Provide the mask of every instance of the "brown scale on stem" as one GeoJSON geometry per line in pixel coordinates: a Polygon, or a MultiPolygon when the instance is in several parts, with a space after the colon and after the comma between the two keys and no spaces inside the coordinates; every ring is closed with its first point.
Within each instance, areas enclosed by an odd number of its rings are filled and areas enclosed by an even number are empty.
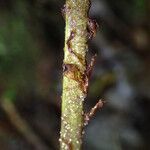
{"type": "Polygon", "coordinates": [[[84,126],[88,125],[88,124],[90,120],[95,114],[98,109],[102,108],[105,102],[106,101],[99,100],[93,108],[91,108],[90,112],[86,114],[85,113],[84,122],[84,126]]]}
{"type": "Polygon", "coordinates": [[[86,74],[89,76],[87,77],[91,77],[92,71],[95,64],[96,59],[97,55],[96,53],[94,56],[92,56],[91,60],[88,66],[87,65],[86,74]]]}
{"type": "Polygon", "coordinates": [[[90,64],[87,67],[84,73],[81,73],[80,69],[75,65],[73,64],[63,64],[63,74],[67,77],[76,81],[80,83],[80,86],[82,90],[86,95],[88,90],[89,84],[89,80],[94,66],[96,57],[98,55],[94,55],[91,60],[90,64]]]}
{"type": "Polygon", "coordinates": [[[79,83],[81,90],[85,93],[87,93],[87,82],[86,84],[87,79],[87,75],[86,74],[81,72],[80,70],[76,65],[72,64],[63,64],[63,73],[65,77],[66,75],[66,77],[74,80],[79,83]]]}
{"type": "Polygon", "coordinates": [[[77,65],[73,64],[63,64],[63,73],[65,77],[66,75],[66,77],[74,80],[78,82],[82,85],[83,80],[84,76],[83,72],[82,74],[81,72],[77,65]]]}
{"type": "Polygon", "coordinates": [[[83,66],[84,64],[84,60],[80,55],[75,53],[72,49],[71,41],[73,40],[76,34],[76,31],[74,30],[72,30],[68,39],[66,43],[68,47],[68,51],[76,57],[83,66]]]}
{"type": "Polygon", "coordinates": [[[89,64],[89,66],[88,64],[85,72],[84,75],[84,91],[87,95],[88,88],[89,86],[89,82],[93,68],[94,67],[97,55],[96,53],[94,56],[93,55],[89,64]]]}
{"type": "MultiPolygon", "coordinates": [[[[92,19],[89,17],[88,18],[87,27],[88,35],[88,39],[91,40],[92,38],[96,36],[97,28],[99,27],[98,24],[95,19],[92,19]]],[[[91,0],[89,0],[89,7],[87,13],[88,16],[89,16],[89,12],[91,7],[91,0]]]]}
{"type": "Polygon", "coordinates": [[[73,51],[71,46],[71,42],[75,36],[76,32],[75,31],[71,31],[71,32],[66,44],[67,44],[68,48],[68,51],[76,56],[76,55],[73,51]]]}
{"type": "Polygon", "coordinates": [[[88,38],[89,40],[96,36],[97,28],[99,27],[97,22],[96,21],[96,20],[89,18],[88,19],[88,24],[87,28],[88,34],[88,38]]]}

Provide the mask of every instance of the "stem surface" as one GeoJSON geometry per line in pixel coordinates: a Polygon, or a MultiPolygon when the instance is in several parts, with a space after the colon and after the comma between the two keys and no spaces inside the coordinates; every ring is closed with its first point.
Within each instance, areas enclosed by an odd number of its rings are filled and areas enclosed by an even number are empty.
{"type": "Polygon", "coordinates": [[[86,55],[88,48],[87,42],[88,40],[88,33],[87,29],[88,21],[88,14],[89,8],[90,3],[89,0],[66,0],[66,4],[64,8],[66,24],[65,33],[64,59],[63,64],[63,81],[62,104],[61,126],[60,139],[60,149],[63,150],[79,150],[81,149],[82,141],[82,134],[84,121],[83,119],[84,115],[83,108],[83,103],[86,96],[87,95],[86,90],[86,70],[87,66],[86,61],[86,55]]]}

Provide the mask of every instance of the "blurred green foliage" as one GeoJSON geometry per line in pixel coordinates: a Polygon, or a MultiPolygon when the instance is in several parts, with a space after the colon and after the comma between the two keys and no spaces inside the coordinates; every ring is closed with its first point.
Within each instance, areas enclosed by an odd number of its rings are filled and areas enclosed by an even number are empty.
{"type": "Polygon", "coordinates": [[[22,86],[27,86],[27,84],[31,84],[28,86],[31,86],[33,81],[34,81],[35,75],[34,77],[35,69],[35,65],[38,60],[39,54],[39,50],[35,42],[36,42],[32,36],[28,27],[27,21],[25,17],[27,14],[26,10],[24,6],[25,4],[21,2],[17,2],[18,5],[15,5],[15,9],[11,10],[11,12],[3,11],[0,15],[0,67],[0,77],[6,89],[18,89],[22,86]]]}

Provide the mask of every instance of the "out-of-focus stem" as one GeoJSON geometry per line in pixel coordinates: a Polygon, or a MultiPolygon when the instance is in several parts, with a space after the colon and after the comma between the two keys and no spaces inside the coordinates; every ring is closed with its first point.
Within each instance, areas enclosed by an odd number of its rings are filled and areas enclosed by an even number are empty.
{"type": "Polygon", "coordinates": [[[19,113],[15,107],[15,106],[11,100],[7,99],[3,99],[1,102],[1,106],[7,115],[11,122],[18,131],[18,132],[22,134],[25,139],[37,150],[47,150],[49,149],[43,142],[38,135],[35,134],[32,130],[28,124],[19,114],[19,113]]]}

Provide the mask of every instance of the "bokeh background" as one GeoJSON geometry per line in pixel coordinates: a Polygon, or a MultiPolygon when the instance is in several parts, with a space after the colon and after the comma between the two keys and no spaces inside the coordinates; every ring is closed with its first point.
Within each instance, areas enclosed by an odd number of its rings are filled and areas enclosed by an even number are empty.
{"type": "MultiPolygon", "coordinates": [[[[62,76],[63,46],[64,44],[64,32],[65,24],[60,12],[61,8],[65,2],[58,0],[0,0],[0,150],[59,150],[59,145],[58,141],[60,126],[60,115],[62,76]]],[[[99,98],[103,98],[106,102],[105,107],[96,113],[92,120],[85,130],[83,149],[86,150],[150,150],[150,49],[149,45],[150,41],[150,0],[92,0],[92,5],[90,13],[91,17],[96,19],[99,24],[99,29],[96,37],[90,42],[89,53],[89,58],[95,53],[99,53],[90,84],[89,95],[85,102],[85,111],[89,111],[90,108],[95,105],[99,98]]]]}

